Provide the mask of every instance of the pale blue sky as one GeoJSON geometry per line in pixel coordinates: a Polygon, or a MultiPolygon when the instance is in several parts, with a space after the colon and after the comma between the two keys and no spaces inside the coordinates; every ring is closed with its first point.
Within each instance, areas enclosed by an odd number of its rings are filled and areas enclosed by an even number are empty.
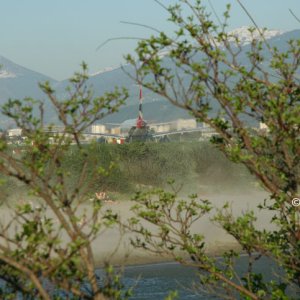
{"type": "MultiPolygon", "coordinates": [[[[19,64],[57,79],[64,79],[70,76],[78,67],[81,61],[85,60],[88,64],[92,73],[105,67],[118,66],[122,63],[122,56],[135,48],[136,41],[112,41],[96,53],[95,48],[108,38],[124,36],[146,37],[153,32],[144,28],[121,24],[121,20],[147,24],[171,33],[172,27],[166,20],[167,14],[154,0],[39,0],[0,0],[0,35],[1,39],[0,48],[0,54],[19,64]]],[[[288,10],[290,8],[300,16],[300,0],[242,0],[260,26],[275,29],[290,30],[299,28],[300,24],[291,16],[288,10]]],[[[237,5],[235,0],[211,0],[218,12],[222,12],[226,3],[230,2],[233,6],[232,12],[231,29],[250,24],[249,20],[237,5]]],[[[160,0],[167,5],[175,2],[175,0],[160,0]]]]}

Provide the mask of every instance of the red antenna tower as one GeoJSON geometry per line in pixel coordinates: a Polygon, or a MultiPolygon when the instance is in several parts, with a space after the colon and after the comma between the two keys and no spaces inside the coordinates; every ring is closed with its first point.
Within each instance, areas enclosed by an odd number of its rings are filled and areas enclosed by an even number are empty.
{"type": "Polygon", "coordinates": [[[140,87],[139,94],[139,111],[138,118],[136,123],[136,127],[139,128],[141,128],[145,126],[145,122],[143,118],[142,107],[142,101],[143,99],[142,88],[140,84],[139,89],[140,87]]]}

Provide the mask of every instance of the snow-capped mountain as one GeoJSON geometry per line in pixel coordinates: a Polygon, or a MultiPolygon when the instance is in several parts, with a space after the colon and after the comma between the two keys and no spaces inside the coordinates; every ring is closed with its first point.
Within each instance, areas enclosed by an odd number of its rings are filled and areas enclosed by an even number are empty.
{"type": "MultiPolygon", "coordinates": [[[[31,97],[35,99],[43,99],[47,100],[45,96],[38,87],[38,82],[43,82],[47,80],[51,82],[59,97],[62,99],[66,92],[66,88],[70,83],[66,80],[58,82],[42,74],[32,71],[17,64],[5,58],[0,56],[0,65],[3,65],[0,69],[0,106],[10,98],[21,99],[27,97],[31,97]]],[[[116,85],[127,88],[129,92],[129,97],[125,106],[120,109],[118,113],[106,117],[105,122],[122,122],[136,117],[137,111],[138,88],[135,83],[126,73],[134,75],[134,70],[129,64],[124,66],[125,72],[119,68],[106,68],[94,74],[89,78],[88,83],[91,87],[95,96],[101,96],[104,92],[113,90],[116,85]]],[[[144,90],[145,117],[149,120],[154,119],[161,122],[186,116],[182,110],[176,109],[163,98],[152,93],[147,90],[144,90]]],[[[271,47],[276,47],[281,51],[287,51],[288,47],[288,41],[292,39],[296,40],[300,40],[300,30],[296,30],[285,32],[277,30],[269,30],[265,32],[265,37],[271,47]]],[[[232,35],[237,35],[243,46],[241,54],[239,58],[241,63],[245,64],[249,63],[247,52],[249,49],[249,43],[252,38],[247,26],[230,31],[232,35]]],[[[169,49],[160,53],[166,67],[174,70],[174,63],[168,57],[169,49]]],[[[52,119],[54,113],[47,108],[45,111],[45,117],[48,120],[52,119]]],[[[262,51],[267,61],[271,58],[269,52],[264,47],[262,51]]],[[[253,37],[260,38],[259,32],[254,32],[253,37]]],[[[201,59],[201,54],[195,59],[201,59]]],[[[0,115],[0,128],[2,119],[0,115]]]]}
{"type": "MultiPolygon", "coordinates": [[[[243,27],[237,28],[229,32],[228,33],[229,37],[229,41],[234,42],[236,42],[236,38],[238,38],[239,44],[241,46],[245,46],[249,44],[254,40],[252,39],[260,40],[262,39],[262,35],[263,33],[265,39],[268,40],[281,35],[285,33],[284,31],[278,30],[265,30],[263,29],[264,28],[256,29],[252,32],[250,32],[250,26],[241,26],[243,27]]],[[[172,47],[168,47],[158,53],[158,56],[161,58],[167,57],[170,52],[172,49],[172,47]]],[[[220,43],[216,41],[215,40],[215,44],[220,45],[220,43]]]]}
{"type": "Polygon", "coordinates": [[[0,56],[0,79],[9,78],[15,78],[23,76],[28,76],[29,74],[33,75],[33,74],[41,76],[45,76],[43,75],[25,68],[21,66],[2,56],[0,56]]]}
{"type": "Polygon", "coordinates": [[[42,80],[40,79],[45,80],[56,81],[51,78],[40,73],[31,70],[19,65],[4,57],[0,55],[0,79],[4,79],[9,78],[14,79],[22,77],[27,78],[31,77],[32,78],[42,80]]]}
{"type": "Polygon", "coordinates": [[[233,30],[229,32],[230,37],[231,36],[230,40],[234,41],[236,37],[237,37],[239,41],[242,46],[245,45],[250,44],[253,39],[261,40],[262,38],[261,34],[263,34],[265,39],[270,39],[281,35],[285,32],[284,31],[276,30],[265,30],[261,28],[260,29],[256,29],[252,32],[248,31],[250,27],[246,26],[244,26],[233,30]]]}
{"type": "Polygon", "coordinates": [[[112,71],[119,68],[120,67],[106,67],[94,73],[90,74],[90,77],[92,77],[103,73],[112,71]]]}
{"type": "Polygon", "coordinates": [[[22,73],[21,71],[22,67],[19,66],[11,61],[7,59],[2,56],[0,56],[0,79],[3,78],[14,78],[21,74],[22,73]]]}
{"type": "MultiPolygon", "coordinates": [[[[38,85],[39,82],[49,81],[56,84],[56,81],[47,76],[34,71],[28,69],[17,64],[2,56],[0,56],[0,106],[4,103],[10,98],[17,99],[22,99],[26,97],[31,97],[37,99],[43,99],[44,95],[40,89],[38,85]]],[[[3,120],[0,116],[0,127],[3,120]]]]}

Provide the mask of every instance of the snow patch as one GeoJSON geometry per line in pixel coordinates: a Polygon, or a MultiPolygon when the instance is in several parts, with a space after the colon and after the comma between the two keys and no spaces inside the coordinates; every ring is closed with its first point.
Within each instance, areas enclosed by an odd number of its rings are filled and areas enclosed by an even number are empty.
{"type": "Polygon", "coordinates": [[[89,75],[92,77],[103,73],[112,71],[118,68],[119,67],[105,67],[105,68],[89,75]]]}
{"type": "Polygon", "coordinates": [[[285,31],[275,30],[265,30],[261,28],[259,30],[255,29],[252,34],[249,30],[250,27],[246,26],[244,26],[233,30],[229,32],[230,38],[231,41],[235,41],[235,37],[237,37],[241,45],[245,45],[249,44],[254,40],[252,39],[260,40],[262,39],[261,34],[261,32],[264,36],[266,40],[270,39],[274,37],[282,35],[285,31]]]}
{"type": "Polygon", "coordinates": [[[13,78],[17,77],[17,75],[13,73],[6,70],[0,69],[0,79],[7,78],[13,78]]]}
{"type": "MultiPolygon", "coordinates": [[[[228,33],[230,42],[235,42],[237,37],[238,39],[240,47],[241,46],[245,46],[249,44],[254,40],[252,39],[258,40],[262,40],[262,38],[261,34],[263,34],[265,39],[267,40],[277,36],[279,36],[286,32],[285,31],[279,30],[264,30],[263,28],[255,29],[252,34],[249,30],[252,27],[248,26],[243,26],[239,28],[237,28],[229,32],[228,33]]],[[[175,45],[174,47],[170,46],[158,52],[158,57],[161,59],[169,55],[172,49],[172,48],[176,49],[175,45]]],[[[221,44],[215,40],[215,41],[216,46],[221,44]]]]}

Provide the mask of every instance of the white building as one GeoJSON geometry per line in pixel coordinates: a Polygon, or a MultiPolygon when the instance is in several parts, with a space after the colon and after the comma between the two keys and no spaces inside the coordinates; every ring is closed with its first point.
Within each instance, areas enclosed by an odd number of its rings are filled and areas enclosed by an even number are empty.
{"type": "Polygon", "coordinates": [[[174,127],[175,130],[194,129],[197,128],[197,123],[195,119],[179,119],[174,122],[175,129],[174,127]]]}
{"type": "Polygon", "coordinates": [[[9,129],[7,132],[8,137],[14,137],[21,136],[22,134],[22,129],[20,128],[15,128],[13,129],[9,129]]]}
{"type": "Polygon", "coordinates": [[[175,131],[179,131],[184,130],[193,129],[197,128],[197,123],[195,119],[177,119],[177,120],[169,122],[161,123],[157,123],[149,124],[150,128],[154,130],[154,131],[158,133],[162,132],[175,131]]]}
{"type": "Polygon", "coordinates": [[[95,124],[91,126],[90,129],[90,133],[95,134],[105,134],[106,132],[106,126],[101,124],[95,124]]]}

